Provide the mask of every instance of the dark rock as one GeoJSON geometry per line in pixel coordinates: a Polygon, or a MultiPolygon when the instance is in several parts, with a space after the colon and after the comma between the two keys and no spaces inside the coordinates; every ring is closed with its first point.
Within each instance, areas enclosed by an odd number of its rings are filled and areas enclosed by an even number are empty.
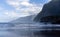
{"type": "Polygon", "coordinates": [[[60,0],[55,1],[57,0],[53,0],[43,6],[43,8],[41,12],[35,17],[34,21],[39,22],[51,22],[53,24],[60,24],[60,0]]]}
{"type": "MultiPolygon", "coordinates": [[[[40,22],[52,23],[52,25],[53,25],[57,24],[55,25],[60,24],[60,0],[52,0],[52,1],[44,5],[42,11],[35,17],[34,21],[38,22],[42,23],[40,22]]],[[[43,27],[41,28],[46,30],[44,30],[35,32],[34,34],[39,36],[40,35],[44,36],[45,37],[60,37],[60,25],[59,27],[57,26],[58,27],[53,26],[51,27],[43,27]],[[52,30],[49,30],[50,29],[52,30]],[[58,29],[58,30],[57,31],[57,29],[58,29]]],[[[46,25],[48,25],[47,23],[46,25]]]]}

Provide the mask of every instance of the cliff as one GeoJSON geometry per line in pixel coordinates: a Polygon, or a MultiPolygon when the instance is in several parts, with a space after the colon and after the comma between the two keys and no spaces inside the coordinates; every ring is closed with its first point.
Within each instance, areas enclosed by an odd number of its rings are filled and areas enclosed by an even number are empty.
{"type": "Polygon", "coordinates": [[[35,17],[34,21],[39,22],[45,22],[56,23],[54,24],[59,23],[60,23],[60,0],[57,1],[53,0],[43,6],[43,8],[41,12],[35,17]]]}

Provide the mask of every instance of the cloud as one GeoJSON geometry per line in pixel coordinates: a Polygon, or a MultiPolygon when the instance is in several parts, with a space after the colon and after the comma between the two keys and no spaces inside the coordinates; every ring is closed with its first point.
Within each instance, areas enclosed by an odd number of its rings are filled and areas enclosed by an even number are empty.
{"type": "Polygon", "coordinates": [[[5,20],[5,21],[10,21],[14,19],[15,19],[20,17],[25,17],[26,16],[37,14],[42,10],[43,4],[40,4],[40,3],[39,4],[36,4],[36,3],[30,3],[30,0],[6,0],[6,3],[9,6],[13,7],[9,9],[12,9],[12,10],[5,9],[4,7],[0,7],[0,12],[1,12],[0,14],[0,20],[4,21],[5,20]],[[14,8],[13,10],[12,8],[14,8]],[[1,12],[2,11],[2,12],[1,12]]]}
{"type": "Polygon", "coordinates": [[[20,8],[22,4],[23,5],[25,2],[25,5],[28,5],[27,1],[28,2],[30,1],[28,0],[7,0],[7,3],[12,6],[16,8],[20,8]],[[23,2],[24,3],[22,3],[22,2],[23,2]]]}
{"type": "MultiPolygon", "coordinates": [[[[30,3],[29,1],[31,0],[7,0],[7,4],[10,5],[15,8],[15,10],[20,12],[20,14],[23,13],[23,11],[26,15],[30,14],[29,15],[37,13],[39,13],[39,12],[42,8],[42,4],[38,4],[41,6],[39,6],[36,4],[30,3]],[[26,13],[27,13],[28,14],[26,14],[26,13]]],[[[22,15],[23,15],[24,14],[22,14],[22,15]]]]}

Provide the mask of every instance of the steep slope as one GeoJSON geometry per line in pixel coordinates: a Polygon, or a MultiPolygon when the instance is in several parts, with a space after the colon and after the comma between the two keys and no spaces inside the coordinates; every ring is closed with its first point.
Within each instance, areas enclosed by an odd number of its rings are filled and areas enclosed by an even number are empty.
{"type": "Polygon", "coordinates": [[[33,18],[34,20],[35,15],[30,15],[32,16],[21,17],[10,22],[13,23],[33,23],[33,18]]]}
{"type": "Polygon", "coordinates": [[[60,0],[57,1],[53,0],[50,2],[44,5],[42,11],[35,18],[34,21],[37,21],[37,22],[53,22],[53,23],[58,23],[59,22],[60,23],[60,20],[59,19],[60,19],[60,0]],[[58,20],[59,20],[59,21],[58,20]]]}

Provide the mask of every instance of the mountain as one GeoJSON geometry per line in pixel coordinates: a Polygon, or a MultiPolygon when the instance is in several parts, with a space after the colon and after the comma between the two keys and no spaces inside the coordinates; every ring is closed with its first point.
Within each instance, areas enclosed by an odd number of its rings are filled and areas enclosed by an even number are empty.
{"type": "Polygon", "coordinates": [[[43,6],[43,8],[41,12],[35,17],[34,21],[39,22],[51,22],[57,24],[55,23],[60,23],[60,0],[53,0],[43,6]]]}
{"type": "Polygon", "coordinates": [[[10,22],[13,23],[34,23],[34,21],[33,20],[36,15],[30,15],[32,16],[21,17],[10,22]]]}

